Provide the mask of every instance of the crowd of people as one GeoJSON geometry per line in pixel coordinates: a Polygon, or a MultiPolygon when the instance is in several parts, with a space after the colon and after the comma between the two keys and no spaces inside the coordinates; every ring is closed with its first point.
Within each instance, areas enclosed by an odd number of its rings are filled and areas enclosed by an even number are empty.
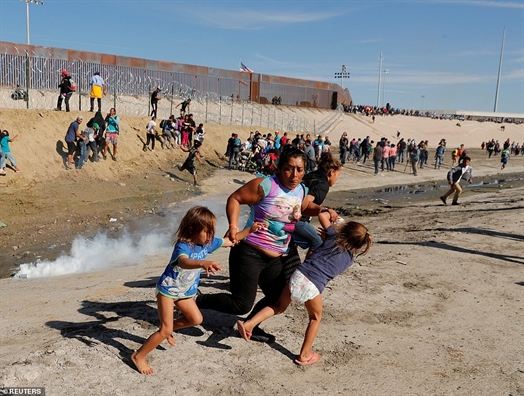
{"type": "Polygon", "coordinates": [[[83,121],[83,117],[79,115],[74,121],[70,123],[65,136],[65,140],[67,147],[67,160],[65,166],[67,170],[75,168],[75,160],[77,156],[76,169],[81,169],[88,161],[90,150],[92,153],[92,162],[99,162],[100,153],[105,161],[109,152],[113,160],[117,162],[118,140],[120,131],[119,127],[120,121],[115,108],[111,108],[105,118],[100,111],[97,111],[93,117],[87,122],[85,130],[81,128],[83,121]]]}
{"type": "Polygon", "coordinates": [[[322,153],[331,152],[331,142],[328,137],[323,137],[319,134],[314,140],[311,134],[296,134],[295,138],[288,137],[288,132],[284,132],[281,137],[280,131],[276,130],[274,134],[263,134],[257,131],[251,133],[245,142],[242,142],[237,133],[233,133],[228,140],[226,148],[225,156],[229,158],[229,162],[228,169],[246,170],[264,174],[271,175],[276,171],[281,152],[286,148],[291,147],[297,148],[306,154],[306,174],[312,172],[316,169],[322,153]]]}
{"type": "Polygon", "coordinates": [[[514,141],[510,143],[510,139],[508,138],[501,147],[499,141],[493,138],[493,139],[487,142],[482,142],[481,149],[485,149],[488,155],[488,159],[494,156],[496,157],[500,155],[501,159],[501,170],[505,169],[506,166],[509,160],[510,156],[524,155],[524,151],[521,149],[524,143],[520,144],[514,141]]]}
{"type": "MultiPolygon", "coordinates": [[[[105,161],[109,154],[113,161],[117,161],[118,141],[120,130],[120,121],[115,108],[111,108],[105,118],[99,110],[87,123],[86,127],[82,129],[83,117],[79,115],[69,126],[65,136],[65,140],[67,147],[67,160],[65,165],[67,170],[75,168],[80,170],[88,161],[90,153],[92,162],[99,162],[100,154],[105,161]]],[[[159,141],[163,150],[176,149],[188,153],[188,157],[183,164],[174,165],[181,171],[186,170],[193,175],[194,186],[198,187],[196,168],[194,164],[195,159],[201,162],[204,157],[199,150],[204,141],[206,132],[201,122],[197,127],[192,114],[184,114],[189,107],[190,98],[183,102],[179,118],[173,115],[157,124],[157,118],[154,114],[146,126],[146,138],[143,145],[143,151],[155,151],[155,141],[159,141]]],[[[156,113],[155,107],[152,114],[156,113]]]]}

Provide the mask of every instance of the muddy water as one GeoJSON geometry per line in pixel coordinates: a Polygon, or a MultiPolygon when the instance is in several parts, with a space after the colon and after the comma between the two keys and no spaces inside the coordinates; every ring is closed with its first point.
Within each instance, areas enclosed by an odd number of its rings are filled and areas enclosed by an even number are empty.
{"type": "MultiPolygon", "coordinates": [[[[428,182],[368,189],[345,191],[330,192],[324,204],[337,209],[344,215],[361,215],[369,213],[378,213],[413,204],[420,203],[443,205],[439,198],[449,189],[449,185],[444,183],[428,182]]],[[[501,189],[515,188],[524,186],[524,175],[520,173],[510,173],[503,175],[475,178],[475,183],[469,184],[460,183],[463,188],[462,198],[477,194],[481,194],[501,189]]]]}

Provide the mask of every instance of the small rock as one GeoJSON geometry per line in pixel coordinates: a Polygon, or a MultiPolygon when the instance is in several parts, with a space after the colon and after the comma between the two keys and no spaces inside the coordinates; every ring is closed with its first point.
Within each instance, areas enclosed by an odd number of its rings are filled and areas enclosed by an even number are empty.
{"type": "Polygon", "coordinates": [[[7,224],[6,224],[2,222],[0,222],[0,228],[4,228],[7,227],[7,224]]]}

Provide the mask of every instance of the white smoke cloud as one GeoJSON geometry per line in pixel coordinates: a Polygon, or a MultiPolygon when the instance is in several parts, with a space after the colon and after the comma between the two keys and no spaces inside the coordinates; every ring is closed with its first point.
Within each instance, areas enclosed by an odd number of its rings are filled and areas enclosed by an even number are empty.
{"type": "Polygon", "coordinates": [[[115,239],[108,237],[106,233],[99,233],[92,239],[79,235],[74,240],[69,254],[64,254],[52,261],[46,260],[38,260],[34,263],[21,264],[19,271],[15,274],[14,278],[36,278],[72,274],[139,264],[143,262],[148,255],[169,255],[171,248],[171,238],[169,234],[150,233],[134,238],[126,232],[119,238],[115,239]]]}
{"type": "MultiPolygon", "coordinates": [[[[110,238],[106,232],[100,232],[93,238],[87,238],[81,235],[75,237],[70,252],[62,255],[55,260],[38,260],[33,263],[20,264],[20,268],[14,276],[15,279],[35,278],[65,275],[136,265],[143,263],[148,256],[159,255],[164,257],[167,264],[173,248],[174,234],[182,218],[190,207],[195,206],[194,201],[176,207],[176,212],[169,215],[161,221],[157,219],[150,223],[142,219],[137,219],[136,224],[132,224],[135,232],[132,236],[126,229],[120,238],[110,238]]],[[[207,206],[217,217],[216,237],[222,237],[228,228],[224,205],[213,201],[199,201],[198,205],[207,206]]],[[[240,223],[244,225],[246,216],[243,215],[240,223]]],[[[219,202],[226,199],[218,199],[219,202]]]]}

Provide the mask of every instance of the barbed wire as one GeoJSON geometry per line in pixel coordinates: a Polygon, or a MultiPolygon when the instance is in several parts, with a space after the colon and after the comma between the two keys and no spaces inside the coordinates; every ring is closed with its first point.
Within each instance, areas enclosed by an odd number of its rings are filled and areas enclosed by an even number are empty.
{"type": "MultiPolygon", "coordinates": [[[[159,87],[163,93],[157,114],[158,118],[167,118],[177,111],[176,107],[179,102],[188,98],[192,99],[190,108],[195,117],[209,123],[215,123],[223,125],[249,125],[293,132],[311,132],[322,135],[335,122],[342,112],[340,108],[317,125],[312,121],[283,110],[278,106],[264,105],[246,100],[240,100],[240,95],[245,93],[237,78],[222,78],[214,81],[214,77],[145,69],[128,66],[115,66],[83,61],[79,59],[68,60],[53,58],[50,53],[32,51],[23,53],[15,45],[16,55],[0,52],[0,107],[9,108],[55,109],[56,104],[61,71],[66,70],[77,86],[77,90],[70,100],[71,108],[77,110],[86,110],[90,107],[89,88],[89,80],[96,71],[104,78],[107,88],[107,94],[102,101],[102,112],[108,111],[111,106],[118,109],[119,114],[137,116],[150,116],[149,102],[152,91],[159,87]],[[218,80],[221,88],[238,92],[237,96],[232,95],[222,95],[209,89],[215,83],[218,92],[218,80]]],[[[290,87],[276,85],[280,91],[284,91],[290,87]]],[[[314,103],[318,98],[319,93],[312,95],[314,103]]]]}

